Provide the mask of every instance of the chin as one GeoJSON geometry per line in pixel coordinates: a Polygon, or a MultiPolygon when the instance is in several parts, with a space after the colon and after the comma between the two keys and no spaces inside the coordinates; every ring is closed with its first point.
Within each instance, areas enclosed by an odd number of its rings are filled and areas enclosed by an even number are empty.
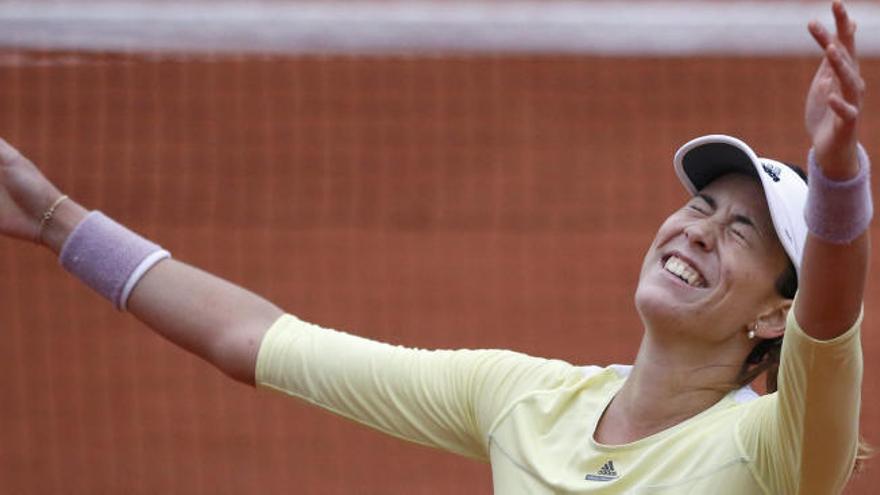
{"type": "Polygon", "coordinates": [[[635,306],[645,327],[649,328],[656,325],[680,324],[682,319],[686,316],[686,310],[675,300],[673,295],[662,287],[642,280],[635,291],[634,298],[635,306]]]}

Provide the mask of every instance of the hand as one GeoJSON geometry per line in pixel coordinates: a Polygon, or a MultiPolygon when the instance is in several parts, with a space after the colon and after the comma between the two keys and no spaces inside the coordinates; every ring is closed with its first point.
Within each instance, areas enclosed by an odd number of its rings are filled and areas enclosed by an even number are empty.
{"type": "Polygon", "coordinates": [[[830,178],[840,180],[854,175],[858,169],[856,150],[859,116],[865,91],[865,83],[860,75],[855,49],[855,38],[856,24],[849,17],[844,6],[839,0],[835,0],[832,4],[836,27],[836,34],[832,35],[817,20],[809,23],[809,31],[824,52],[824,56],[813,80],[806,99],[805,116],[806,128],[811,137],[817,162],[822,166],[823,173],[830,178]]]}
{"type": "Polygon", "coordinates": [[[47,180],[34,164],[5,141],[0,138],[0,234],[12,238],[40,243],[40,222],[42,214],[61,196],[60,192],[51,182],[47,180]]]}

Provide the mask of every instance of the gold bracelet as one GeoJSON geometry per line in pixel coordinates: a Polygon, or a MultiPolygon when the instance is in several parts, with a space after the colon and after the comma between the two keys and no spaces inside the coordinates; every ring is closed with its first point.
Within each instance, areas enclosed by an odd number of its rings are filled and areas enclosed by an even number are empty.
{"type": "Polygon", "coordinates": [[[46,210],[42,215],[40,224],[38,240],[42,243],[43,233],[46,225],[50,222],[53,217],[55,212],[58,206],[65,200],[70,198],[66,195],[62,195],[53,203],[51,207],[46,210]]]}

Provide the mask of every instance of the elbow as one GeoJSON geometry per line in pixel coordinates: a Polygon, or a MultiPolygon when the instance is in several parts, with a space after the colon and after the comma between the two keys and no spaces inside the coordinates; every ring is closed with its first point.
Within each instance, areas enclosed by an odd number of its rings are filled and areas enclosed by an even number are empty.
{"type": "Polygon", "coordinates": [[[251,386],[255,386],[256,380],[255,376],[256,360],[260,344],[255,339],[241,336],[231,335],[220,339],[215,343],[208,360],[222,373],[236,381],[251,386]]]}
{"type": "Polygon", "coordinates": [[[210,353],[209,361],[224,374],[237,381],[252,386],[256,386],[256,366],[258,353],[264,336],[270,327],[283,313],[280,310],[276,313],[259,318],[255,318],[243,324],[222,332],[220,338],[216,339],[210,353]]]}

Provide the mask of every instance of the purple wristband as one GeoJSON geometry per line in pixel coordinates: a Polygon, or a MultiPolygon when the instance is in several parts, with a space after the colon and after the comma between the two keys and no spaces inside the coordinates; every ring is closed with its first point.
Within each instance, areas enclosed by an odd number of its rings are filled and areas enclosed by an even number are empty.
{"type": "Polygon", "coordinates": [[[153,264],[171,255],[159,246],[131,231],[98,211],[91,211],[69,236],[61,250],[60,257],[61,265],[87,285],[112,302],[117,309],[124,310],[128,296],[137,281],[153,264]]]}
{"type": "Polygon", "coordinates": [[[808,157],[808,167],[809,187],[805,215],[805,219],[809,232],[826,241],[836,244],[849,244],[867,230],[873,215],[873,208],[869,176],[870,161],[862,146],[858,144],[857,151],[859,170],[854,177],[841,181],[834,181],[825,176],[815,159],[814,150],[810,150],[808,157]]]}

